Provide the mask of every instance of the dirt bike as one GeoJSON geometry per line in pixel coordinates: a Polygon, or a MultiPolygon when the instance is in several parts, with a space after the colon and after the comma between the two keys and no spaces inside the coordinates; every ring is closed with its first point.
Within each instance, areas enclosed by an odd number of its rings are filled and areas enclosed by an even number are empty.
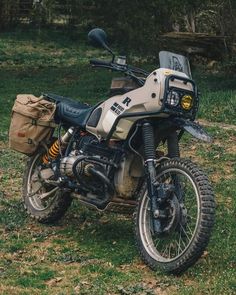
{"type": "Polygon", "coordinates": [[[93,106],[87,105],[71,99],[53,94],[43,94],[46,100],[56,102],[55,120],[59,125],[58,137],[53,139],[50,145],[42,146],[30,157],[24,174],[23,191],[24,204],[29,214],[39,222],[46,223],[58,220],[67,210],[74,198],[82,203],[103,212],[107,211],[134,215],[135,236],[139,253],[146,264],[152,269],[159,269],[168,273],[179,274],[195,263],[202,254],[208,243],[214,221],[215,202],[212,188],[207,177],[201,169],[189,160],[180,159],[179,142],[185,131],[200,140],[211,141],[210,136],[194,121],[198,110],[199,100],[197,87],[192,79],[188,59],[180,55],[164,51],[160,52],[160,67],[149,73],[142,69],[127,65],[125,56],[116,57],[108,45],[106,32],[99,28],[91,30],[88,36],[90,40],[111,53],[112,57],[111,62],[93,59],[90,62],[93,67],[107,69],[124,73],[124,78],[113,78],[109,98],[93,106]],[[160,150],[162,146],[166,147],[165,151],[160,150]]]}

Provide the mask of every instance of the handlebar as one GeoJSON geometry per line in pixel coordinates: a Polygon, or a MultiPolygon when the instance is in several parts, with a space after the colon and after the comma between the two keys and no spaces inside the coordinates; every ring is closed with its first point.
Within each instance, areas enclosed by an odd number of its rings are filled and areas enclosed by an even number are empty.
{"type": "Polygon", "coordinates": [[[104,61],[95,59],[92,59],[91,58],[90,63],[93,67],[99,67],[111,69],[111,70],[123,72],[129,75],[134,76],[132,75],[136,74],[142,75],[146,77],[150,74],[148,72],[139,68],[131,66],[125,65],[121,65],[117,63],[113,62],[104,61]]]}
{"type": "Polygon", "coordinates": [[[114,71],[117,71],[122,72],[127,75],[131,77],[141,86],[143,86],[145,82],[145,78],[149,75],[149,73],[142,69],[126,65],[121,65],[112,61],[111,62],[94,59],[92,59],[91,58],[90,63],[93,67],[100,67],[110,69],[114,71]],[[137,73],[140,76],[136,76],[137,73]],[[141,74],[144,77],[140,77],[141,74]]]}
{"type": "Polygon", "coordinates": [[[103,67],[111,67],[111,62],[104,61],[95,59],[91,59],[90,62],[90,63],[92,66],[103,67]]]}

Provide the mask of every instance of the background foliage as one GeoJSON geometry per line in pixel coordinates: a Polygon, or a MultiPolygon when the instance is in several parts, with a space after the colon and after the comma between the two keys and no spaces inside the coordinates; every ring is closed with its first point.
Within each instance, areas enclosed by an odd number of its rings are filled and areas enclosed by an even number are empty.
{"type": "MultiPolygon", "coordinates": [[[[27,23],[40,27],[53,24],[59,25],[70,29],[73,27],[73,32],[87,31],[92,28],[97,26],[105,28],[111,38],[119,42],[125,48],[130,47],[146,53],[152,53],[156,52],[159,36],[168,32],[177,31],[195,33],[205,33],[217,36],[226,37],[231,37],[224,42],[232,42],[236,37],[236,1],[230,0],[209,0],[203,1],[197,0],[193,1],[187,0],[148,0],[136,1],[116,0],[114,1],[102,0],[8,0],[1,0],[0,13],[0,30],[21,23],[27,23]]],[[[233,47],[226,44],[230,49],[230,54],[233,47]]]]}

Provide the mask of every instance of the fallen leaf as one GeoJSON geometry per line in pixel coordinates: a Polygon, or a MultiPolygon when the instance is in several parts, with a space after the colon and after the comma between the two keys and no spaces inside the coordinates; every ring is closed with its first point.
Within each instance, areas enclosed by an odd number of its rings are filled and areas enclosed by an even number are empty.
{"type": "Polygon", "coordinates": [[[84,285],[90,285],[88,281],[83,280],[82,282],[81,280],[81,284],[84,285]]]}
{"type": "Polygon", "coordinates": [[[51,279],[45,283],[47,284],[45,285],[50,286],[54,286],[58,283],[62,281],[63,278],[62,277],[58,277],[56,278],[51,279]]]}
{"type": "Polygon", "coordinates": [[[77,285],[74,289],[75,294],[80,294],[80,285],[77,285]]]}
{"type": "Polygon", "coordinates": [[[220,158],[220,154],[216,154],[218,155],[213,156],[213,159],[219,159],[220,158]]]}
{"type": "Polygon", "coordinates": [[[208,256],[209,252],[208,251],[204,251],[201,257],[202,258],[204,258],[208,256]]]}

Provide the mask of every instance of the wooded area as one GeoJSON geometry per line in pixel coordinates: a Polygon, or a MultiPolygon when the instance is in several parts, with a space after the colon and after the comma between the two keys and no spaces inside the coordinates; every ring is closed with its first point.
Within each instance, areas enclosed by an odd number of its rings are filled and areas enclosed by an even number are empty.
{"type": "Polygon", "coordinates": [[[0,30],[7,29],[15,26],[21,23],[40,27],[54,25],[72,28],[76,31],[80,32],[87,31],[92,28],[97,26],[102,27],[108,32],[112,39],[118,41],[125,50],[130,47],[146,54],[154,54],[161,48],[169,47],[184,53],[201,55],[215,59],[221,59],[232,57],[235,53],[236,43],[236,1],[230,0],[209,0],[203,1],[197,0],[193,1],[187,0],[152,0],[132,1],[118,0],[114,1],[100,0],[68,0],[64,1],[60,0],[1,0],[0,13],[0,30]]]}

